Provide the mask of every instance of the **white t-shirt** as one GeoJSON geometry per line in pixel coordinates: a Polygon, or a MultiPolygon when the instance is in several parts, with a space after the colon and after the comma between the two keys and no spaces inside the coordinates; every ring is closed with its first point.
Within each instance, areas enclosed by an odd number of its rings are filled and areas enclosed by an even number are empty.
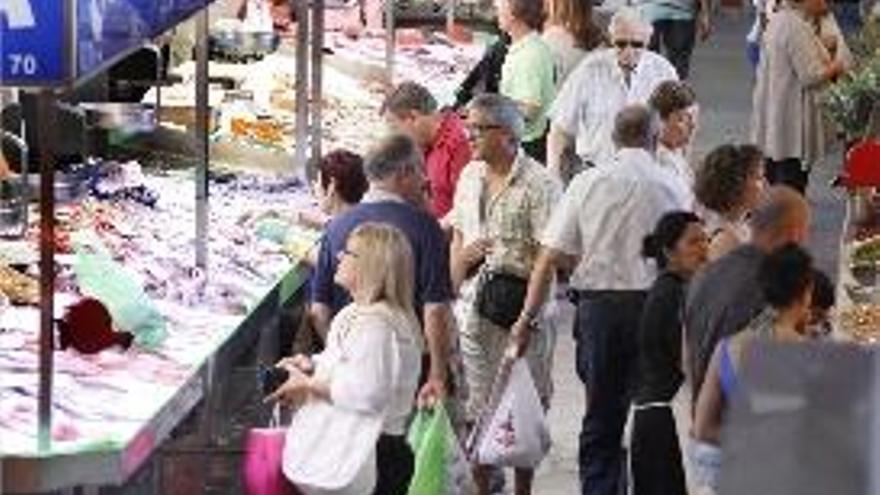
{"type": "Polygon", "coordinates": [[[570,280],[571,287],[578,290],[647,290],[656,276],[655,268],[642,257],[643,238],[652,231],[660,217],[667,212],[687,208],[680,195],[671,184],[668,176],[650,153],[643,149],[620,149],[610,162],[587,170],[576,176],[566,191],[560,204],[555,210],[542,241],[544,246],[581,258],[570,280]]]}
{"type": "Polygon", "coordinates": [[[646,104],[657,85],[666,80],[677,80],[678,76],[673,66],[662,56],[647,50],[643,51],[638,65],[631,76],[631,82],[628,86],[617,61],[616,48],[594,50],[586,55],[562,86],[549,112],[552,124],[575,138],[577,154],[584,160],[597,164],[610,162],[616,152],[611,137],[616,115],[624,107],[631,104],[646,104]]]}

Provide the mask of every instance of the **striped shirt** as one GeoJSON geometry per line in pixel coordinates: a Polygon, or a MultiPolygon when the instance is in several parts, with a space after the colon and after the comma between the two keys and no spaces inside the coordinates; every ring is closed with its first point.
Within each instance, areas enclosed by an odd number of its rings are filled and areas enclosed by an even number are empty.
{"type": "Polygon", "coordinates": [[[638,103],[646,104],[655,88],[663,81],[678,79],[675,69],[666,59],[656,53],[644,50],[638,65],[631,77],[631,83],[627,86],[623,73],[618,64],[615,48],[594,51],[587,55],[573,72],[568,76],[550,110],[552,124],[571,136],[575,136],[577,153],[583,160],[595,163],[610,163],[616,151],[611,138],[616,115],[625,106],[638,103]]]}

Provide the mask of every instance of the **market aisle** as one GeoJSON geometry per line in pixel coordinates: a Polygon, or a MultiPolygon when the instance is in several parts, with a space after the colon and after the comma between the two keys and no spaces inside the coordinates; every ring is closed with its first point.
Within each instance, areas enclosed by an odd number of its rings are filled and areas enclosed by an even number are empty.
{"type": "MultiPolygon", "coordinates": [[[[697,137],[695,157],[701,158],[713,147],[726,141],[743,142],[747,139],[751,106],[751,74],[744,55],[744,37],[750,25],[747,14],[723,13],[716,20],[716,29],[709,43],[698,47],[694,57],[692,81],[700,103],[700,127],[697,137]]],[[[573,343],[570,334],[573,311],[572,306],[567,306],[558,340],[554,373],[555,393],[549,420],[554,446],[538,472],[534,493],[540,495],[569,495],[578,492],[577,469],[577,445],[584,400],[582,387],[575,373],[573,343]]],[[[826,166],[814,172],[808,194],[813,208],[813,225],[810,245],[819,265],[836,279],[838,243],[843,216],[841,193],[829,190],[828,183],[837,174],[840,152],[836,151],[829,156],[826,166]]]]}

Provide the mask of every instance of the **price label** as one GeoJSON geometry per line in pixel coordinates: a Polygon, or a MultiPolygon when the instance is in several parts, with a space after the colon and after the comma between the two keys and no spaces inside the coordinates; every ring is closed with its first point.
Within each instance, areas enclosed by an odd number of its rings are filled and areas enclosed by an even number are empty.
{"type": "Polygon", "coordinates": [[[67,0],[0,0],[0,85],[56,85],[65,82],[69,77],[65,56],[65,16],[67,0]]]}

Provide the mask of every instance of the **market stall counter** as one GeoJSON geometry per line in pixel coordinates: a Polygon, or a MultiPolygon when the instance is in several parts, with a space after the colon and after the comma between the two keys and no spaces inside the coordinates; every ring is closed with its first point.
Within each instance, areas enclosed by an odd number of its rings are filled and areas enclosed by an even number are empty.
{"type": "MultiPolygon", "coordinates": [[[[55,296],[58,333],[55,353],[52,442],[50,451],[37,450],[37,422],[38,316],[36,283],[31,274],[38,219],[33,218],[28,239],[0,242],[0,407],[0,456],[3,493],[44,492],[74,486],[121,485],[138,469],[199,402],[206,399],[200,426],[210,428],[221,381],[241,355],[253,350],[262,333],[278,316],[280,307],[298,297],[308,274],[302,259],[320,234],[296,223],[298,212],[314,207],[306,186],[297,177],[246,173],[212,173],[210,188],[212,196],[208,266],[203,270],[194,264],[192,170],[145,170],[137,163],[103,162],[87,166],[80,198],[57,208],[56,264],[59,268],[55,296]],[[75,332],[65,336],[76,323],[73,309],[84,300],[97,300],[108,312],[116,329],[131,333],[135,342],[128,349],[113,342],[95,354],[75,332]]],[[[87,343],[94,343],[97,331],[89,326],[87,343]]]]}

